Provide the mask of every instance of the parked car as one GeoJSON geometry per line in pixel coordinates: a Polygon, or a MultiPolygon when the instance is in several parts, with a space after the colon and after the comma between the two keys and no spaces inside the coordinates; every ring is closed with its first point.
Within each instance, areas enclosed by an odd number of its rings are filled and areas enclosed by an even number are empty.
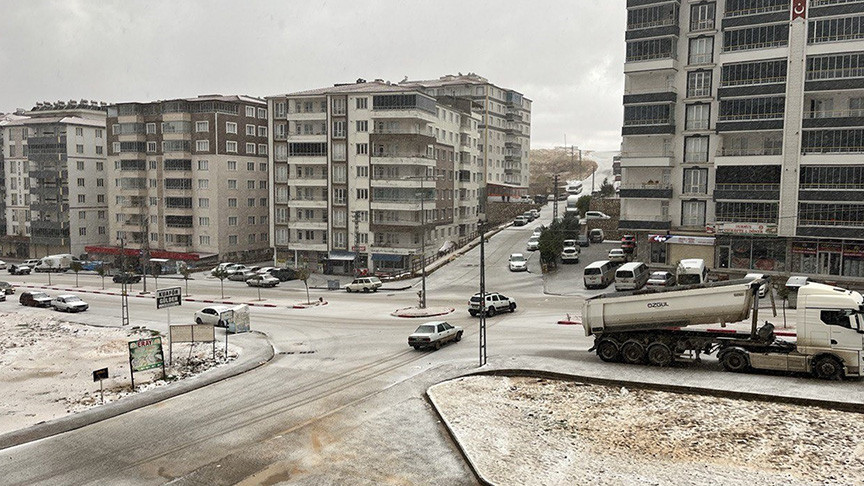
{"type": "Polygon", "coordinates": [[[610,262],[615,263],[625,263],[627,260],[627,256],[625,252],[621,249],[611,249],[608,254],[607,258],[610,262]]]}
{"type": "Polygon", "coordinates": [[[541,225],[534,229],[532,235],[535,236],[540,236],[545,228],[545,226],[541,225]]]}
{"type": "Polygon", "coordinates": [[[140,275],[127,272],[123,272],[113,276],[112,280],[114,283],[127,284],[131,284],[140,283],[142,276],[140,275]]]}
{"type": "Polygon", "coordinates": [[[221,319],[220,315],[224,312],[233,309],[234,307],[227,305],[215,305],[206,307],[196,312],[194,317],[197,324],[211,324],[218,327],[225,327],[225,325],[221,319]]]}
{"type": "Polygon", "coordinates": [[[231,277],[230,276],[236,273],[242,273],[250,271],[248,270],[250,269],[246,266],[241,264],[236,264],[226,267],[226,271],[229,275],[229,279],[231,277]]]}
{"type": "Polygon", "coordinates": [[[515,253],[510,255],[508,262],[508,266],[510,271],[528,271],[527,260],[522,253],[515,253]]]}
{"type": "Polygon", "coordinates": [[[563,241],[563,248],[573,248],[577,247],[577,240],[573,239],[567,239],[563,241]]]}
{"type": "Polygon", "coordinates": [[[41,261],[41,259],[30,259],[25,261],[20,265],[28,266],[31,270],[35,268],[41,261]]]}
{"type": "Polygon", "coordinates": [[[36,307],[50,307],[52,300],[50,296],[43,292],[26,291],[21,294],[19,298],[19,303],[25,306],[36,307]]]}
{"type": "Polygon", "coordinates": [[[18,265],[12,264],[14,265],[10,265],[8,270],[10,274],[15,275],[26,275],[31,273],[31,267],[22,264],[18,265]]]}
{"type": "Polygon", "coordinates": [[[51,302],[51,305],[55,310],[65,312],[82,312],[88,309],[89,305],[77,296],[69,294],[56,296],[51,302]]]}
{"type": "Polygon", "coordinates": [[[282,282],[288,281],[296,279],[296,271],[291,268],[277,268],[269,272],[271,275],[277,278],[282,282]]]}
{"type": "Polygon", "coordinates": [[[670,272],[666,271],[654,271],[650,276],[646,284],[646,287],[651,288],[661,288],[670,287],[675,285],[676,279],[674,275],[670,272]]]}
{"type": "Polygon", "coordinates": [[[535,215],[530,211],[527,211],[523,213],[522,216],[524,216],[528,222],[532,222],[535,218],[536,219],[535,215]]]}
{"type": "Polygon", "coordinates": [[[259,269],[258,269],[256,273],[260,275],[269,274],[278,268],[270,266],[266,266],[259,269]]]}
{"type": "Polygon", "coordinates": [[[627,253],[634,253],[636,249],[637,244],[635,235],[623,235],[621,241],[621,248],[627,253]]]}
{"type": "Polygon", "coordinates": [[[228,269],[237,265],[237,264],[229,262],[222,262],[224,263],[219,263],[215,268],[211,270],[211,276],[215,276],[215,275],[219,270],[223,270],[227,271],[228,269]]]}
{"type": "Polygon", "coordinates": [[[246,284],[251,287],[261,287],[270,288],[274,287],[280,283],[279,279],[268,274],[257,274],[246,280],[246,284]]]}
{"type": "Polygon", "coordinates": [[[539,249],[539,236],[534,236],[530,237],[527,243],[526,248],[528,251],[535,251],[539,249]]]}
{"type": "Polygon", "coordinates": [[[590,241],[587,235],[583,234],[579,234],[576,239],[578,246],[583,247],[589,247],[590,245],[590,241]]]}
{"type": "Polygon", "coordinates": [[[579,248],[574,246],[564,247],[560,256],[562,263],[579,263],[580,252],[579,248]]]}
{"type": "Polygon", "coordinates": [[[588,236],[591,243],[601,243],[604,241],[605,237],[603,230],[598,228],[590,229],[588,236]]]}
{"type": "Polygon", "coordinates": [[[1,292],[0,293],[0,302],[5,302],[7,299],[6,294],[1,292]]]}
{"type": "Polygon", "coordinates": [[[235,281],[239,281],[244,282],[257,274],[254,272],[249,270],[244,267],[244,270],[231,273],[227,278],[228,280],[235,281]]]}
{"type": "Polygon", "coordinates": [[[584,220],[585,219],[589,220],[593,219],[602,220],[608,220],[612,217],[604,213],[599,211],[586,211],[584,220]]]}
{"type": "Polygon", "coordinates": [[[453,326],[446,322],[442,321],[438,322],[430,322],[420,325],[408,338],[408,344],[416,350],[423,348],[431,347],[437,350],[443,345],[451,341],[456,342],[461,340],[463,332],[463,328],[459,326],[453,326]]]}
{"type": "Polygon", "coordinates": [[[514,217],[513,226],[523,226],[525,225],[530,221],[522,215],[520,215],[515,218],[514,217]]]}
{"type": "MultiPolygon", "coordinates": [[[[493,292],[491,293],[487,292],[485,296],[485,304],[487,316],[492,316],[497,313],[507,311],[514,312],[517,306],[516,301],[501,294],[493,292]]],[[[476,317],[481,311],[481,297],[480,293],[476,293],[469,299],[469,314],[476,317]]]]}
{"type": "Polygon", "coordinates": [[[0,260],[0,270],[3,270],[7,268],[7,265],[5,261],[0,260]]]}
{"type": "MultiPolygon", "coordinates": [[[[760,273],[747,273],[744,278],[750,280],[767,279],[767,275],[760,273]]],[[[764,298],[767,294],[769,290],[768,282],[761,284],[759,288],[758,293],[759,298],[764,298]]]]}
{"type": "Polygon", "coordinates": [[[534,219],[535,219],[539,218],[540,214],[538,209],[531,209],[529,212],[531,213],[534,219]]]}
{"type": "Polygon", "coordinates": [[[4,295],[10,295],[15,293],[15,288],[9,283],[4,281],[0,281],[0,292],[4,295]]]}
{"type": "Polygon", "coordinates": [[[346,285],[346,291],[349,292],[370,292],[368,291],[376,292],[383,284],[379,278],[374,276],[370,277],[362,277],[356,278],[350,283],[346,285]]]}
{"type": "Polygon", "coordinates": [[[82,262],[82,271],[98,271],[98,269],[104,265],[104,261],[94,260],[92,261],[88,261],[82,262]]]}

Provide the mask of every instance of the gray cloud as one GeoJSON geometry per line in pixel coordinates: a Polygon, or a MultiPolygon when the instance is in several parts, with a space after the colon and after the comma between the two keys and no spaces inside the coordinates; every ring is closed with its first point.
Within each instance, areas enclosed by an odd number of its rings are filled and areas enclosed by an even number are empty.
{"type": "Polygon", "coordinates": [[[112,102],[160,99],[215,93],[238,93],[262,96],[317,87],[361,78],[398,81],[405,77],[427,79],[450,73],[473,71],[504,87],[519,90],[534,101],[532,135],[533,147],[547,147],[567,142],[594,149],[617,149],[619,144],[622,112],[625,0],[530,0],[520,1],[420,0],[416,1],[374,0],[287,1],[283,0],[210,1],[46,0],[0,0],[0,40],[0,70],[4,89],[0,90],[0,111],[31,107],[36,101],[86,98],[112,102]]]}

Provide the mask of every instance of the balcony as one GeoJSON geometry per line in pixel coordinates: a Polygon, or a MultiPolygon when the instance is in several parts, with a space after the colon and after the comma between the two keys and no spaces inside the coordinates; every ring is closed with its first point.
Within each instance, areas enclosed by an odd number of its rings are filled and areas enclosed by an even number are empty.
{"type": "Polygon", "coordinates": [[[327,208],[328,201],[322,197],[302,197],[296,196],[291,198],[288,204],[292,207],[317,208],[327,208]]]}
{"type": "Polygon", "coordinates": [[[727,165],[778,165],[782,164],[782,147],[778,146],[770,147],[742,148],[725,147],[717,151],[714,161],[716,166],[727,165]]]}
{"type": "Polygon", "coordinates": [[[633,151],[621,153],[621,168],[636,167],[672,167],[672,162],[673,154],[671,150],[659,150],[657,151],[635,152],[633,151]]]}
{"type": "Polygon", "coordinates": [[[672,199],[672,188],[671,184],[656,183],[650,182],[642,183],[630,183],[621,185],[619,193],[620,198],[643,199],[672,199]]]}
{"type": "Polygon", "coordinates": [[[802,122],[803,128],[822,128],[845,127],[864,127],[864,110],[860,109],[855,109],[851,110],[815,111],[808,111],[804,113],[804,118],[802,122]]]}
{"type": "Polygon", "coordinates": [[[388,187],[417,188],[421,188],[421,181],[424,187],[432,187],[435,185],[434,181],[422,181],[419,179],[411,179],[407,177],[420,177],[420,174],[414,176],[408,175],[396,175],[398,176],[379,174],[374,174],[370,181],[370,187],[380,187],[384,188],[388,187]]]}
{"type": "Polygon", "coordinates": [[[717,200],[755,200],[778,201],[780,196],[780,187],[779,183],[716,183],[714,190],[714,198],[717,200]]]}
{"type": "Polygon", "coordinates": [[[662,102],[675,103],[678,97],[677,90],[674,86],[667,85],[662,87],[638,89],[625,89],[623,100],[624,104],[659,103],[662,102]]]}
{"type": "Polygon", "coordinates": [[[303,230],[317,230],[326,231],[328,228],[328,224],[327,220],[321,219],[304,219],[300,220],[293,220],[288,222],[287,225],[288,228],[294,230],[302,229],[303,230]]]}
{"type": "MultiPolygon", "coordinates": [[[[382,199],[375,199],[370,202],[370,208],[373,210],[386,210],[417,211],[421,210],[421,202],[419,198],[405,199],[397,199],[386,198],[382,199]]],[[[427,202],[430,209],[434,207],[435,201],[431,200],[427,202]]]]}
{"type": "Polygon", "coordinates": [[[296,177],[290,178],[285,182],[283,182],[289,186],[314,187],[326,187],[328,184],[327,176],[322,176],[312,176],[296,177]]]}
{"type": "Polygon", "coordinates": [[[622,136],[639,135],[653,135],[668,134],[670,135],[675,133],[675,123],[674,118],[670,116],[665,118],[639,119],[624,120],[624,125],[622,128],[622,136]]]}
{"type": "Polygon", "coordinates": [[[799,201],[830,201],[839,203],[848,202],[864,202],[864,184],[855,182],[837,182],[833,183],[803,183],[799,184],[799,201]]]}
{"type": "Polygon", "coordinates": [[[435,137],[430,134],[428,128],[421,129],[419,126],[373,126],[372,135],[418,135],[431,138],[435,137]]]}
{"type": "Polygon", "coordinates": [[[667,215],[622,215],[619,221],[619,229],[634,230],[667,230],[671,229],[671,217],[667,215]]]}
{"type": "Polygon", "coordinates": [[[373,164],[410,166],[436,166],[436,161],[435,159],[424,154],[411,154],[397,153],[379,152],[372,154],[371,158],[373,164]]]}

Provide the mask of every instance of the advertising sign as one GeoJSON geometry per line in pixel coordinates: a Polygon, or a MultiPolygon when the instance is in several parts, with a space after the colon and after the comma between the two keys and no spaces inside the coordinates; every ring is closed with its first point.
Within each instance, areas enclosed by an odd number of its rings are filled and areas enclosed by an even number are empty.
{"type": "Polygon", "coordinates": [[[95,370],[93,372],[93,381],[96,382],[104,379],[108,379],[109,375],[108,372],[108,368],[101,368],[103,369],[95,370]]]}
{"type": "Polygon", "coordinates": [[[161,337],[154,337],[152,338],[143,339],[128,342],[129,352],[130,366],[133,372],[142,371],[163,366],[164,362],[162,348],[161,337]]]}
{"type": "Polygon", "coordinates": [[[712,226],[706,227],[707,232],[711,233],[724,234],[759,235],[777,235],[777,225],[765,223],[717,223],[712,226]]]}
{"type": "Polygon", "coordinates": [[[215,327],[211,324],[192,324],[190,325],[174,325],[170,326],[169,331],[170,339],[171,343],[190,342],[211,342],[215,340],[215,327]]]}
{"type": "Polygon", "coordinates": [[[156,290],[156,297],[157,309],[159,309],[181,305],[181,286],[161,289],[156,290]]]}

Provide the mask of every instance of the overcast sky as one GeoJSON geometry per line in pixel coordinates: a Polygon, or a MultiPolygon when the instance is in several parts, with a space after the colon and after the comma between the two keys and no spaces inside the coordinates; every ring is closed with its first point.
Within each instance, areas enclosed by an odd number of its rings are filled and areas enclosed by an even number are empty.
{"type": "Polygon", "coordinates": [[[591,150],[619,148],[622,110],[625,9],[625,0],[401,0],[266,0],[220,1],[0,0],[0,113],[33,106],[37,101],[87,99],[111,102],[144,101],[218,93],[265,96],[320,87],[361,78],[391,80],[436,78],[445,74],[476,72],[502,87],[514,89],[533,100],[532,148],[546,148],[567,143],[591,150]]]}

